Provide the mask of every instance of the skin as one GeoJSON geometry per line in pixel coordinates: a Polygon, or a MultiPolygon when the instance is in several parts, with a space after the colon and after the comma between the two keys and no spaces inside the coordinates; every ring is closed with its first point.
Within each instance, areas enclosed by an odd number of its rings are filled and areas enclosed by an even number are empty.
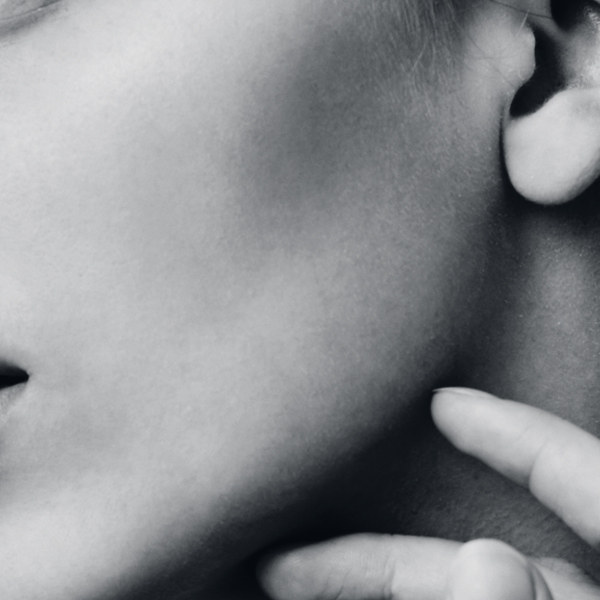
{"type": "MultiPolygon", "coordinates": [[[[306,547],[294,548],[272,555],[262,563],[259,572],[262,583],[273,599],[282,600],[389,598],[394,600],[408,597],[423,600],[447,599],[476,600],[483,598],[498,600],[559,600],[573,598],[592,600],[600,596],[600,588],[577,567],[556,559],[530,559],[506,544],[493,540],[479,540],[463,544],[445,540],[399,536],[355,535],[306,547]]],[[[435,395],[432,406],[433,419],[440,431],[455,448],[477,459],[501,475],[526,488],[531,495],[550,510],[592,549],[597,551],[600,533],[597,505],[600,490],[596,467],[600,458],[600,442],[597,438],[556,416],[536,408],[464,388],[446,388],[435,395]]]]}
{"type": "MultiPolygon", "coordinates": [[[[472,334],[468,349],[460,356],[448,383],[455,385],[471,385],[548,410],[599,436],[597,399],[600,392],[600,331],[598,316],[598,183],[570,204],[552,208],[537,205],[513,193],[506,196],[504,228],[497,230],[498,251],[492,262],[493,276],[486,282],[484,319],[472,334]]],[[[425,413],[405,424],[412,437],[391,435],[361,459],[359,475],[354,468],[338,487],[328,523],[333,523],[331,534],[369,531],[439,537],[462,541],[492,536],[514,545],[519,551],[535,556],[553,555],[581,566],[598,580],[600,571],[597,554],[555,516],[522,489],[456,451],[440,435],[425,413]]],[[[554,23],[548,14],[530,19],[558,39],[556,49],[568,84],[575,78],[572,89],[587,95],[586,85],[597,95],[597,84],[592,67],[598,63],[598,30],[593,7],[584,20],[578,13],[575,27],[554,23]]],[[[551,64],[538,67],[537,84],[543,84],[551,64]]],[[[544,2],[521,5],[542,15],[544,2]]],[[[579,146],[573,145],[571,155],[578,156],[579,146]]]]}
{"type": "Polygon", "coordinates": [[[295,531],[310,526],[337,501],[328,486],[387,436],[400,436],[433,387],[448,380],[468,347],[495,271],[498,233],[510,224],[504,205],[505,184],[497,143],[507,103],[531,72],[531,36],[522,27],[522,17],[490,2],[470,16],[464,41],[438,48],[409,44],[395,55],[382,35],[368,35],[369,15],[360,1],[281,0],[63,0],[30,18],[4,23],[0,46],[0,185],[3,211],[0,226],[0,358],[28,372],[28,383],[3,395],[0,476],[0,595],[4,600],[128,598],[173,598],[183,590],[201,592],[247,557],[295,531]],[[408,83],[419,72],[420,88],[408,83]]]}
{"type": "MultiPolygon", "coordinates": [[[[515,200],[510,204],[511,224],[503,241],[504,256],[499,264],[497,280],[489,285],[487,295],[490,314],[486,327],[475,333],[461,369],[449,380],[449,384],[478,385],[504,398],[512,398],[558,415],[596,436],[600,436],[597,399],[600,392],[600,323],[598,312],[598,230],[597,190],[591,189],[588,196],[572,206],[546,210],[515,200]]],[[[342,513],[340,530],[346,532],[375,531],[402,534],[433,536],[463,541],[485,537],[504,540],[526,554],[534,556],[555,556],[578,565],[598,579],[600,575],[598,556],[556,517],[522,489],[453,449],[426,417],[413,420],[416,433],[408,448],[404,441],[392,438],[378,446],[364,461],[362,475],[372,486],[360,488],[352,473],[343,494],[356,500],[342,513]],[[407,457],[401,461],[390,458],[403,453],[407,457]]]]}

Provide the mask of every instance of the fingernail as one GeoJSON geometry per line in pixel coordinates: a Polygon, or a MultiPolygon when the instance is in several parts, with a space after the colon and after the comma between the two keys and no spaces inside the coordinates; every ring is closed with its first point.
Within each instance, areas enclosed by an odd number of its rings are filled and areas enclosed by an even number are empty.
{"type": "Polygon", "coordinates": [[[434,389],[435,394],[445,393],[462,396],[473,397],[471,398],[490,396],[490,394],[476,390],[468,388],[454,387],[448,387],[444,388],[434,389]]]}

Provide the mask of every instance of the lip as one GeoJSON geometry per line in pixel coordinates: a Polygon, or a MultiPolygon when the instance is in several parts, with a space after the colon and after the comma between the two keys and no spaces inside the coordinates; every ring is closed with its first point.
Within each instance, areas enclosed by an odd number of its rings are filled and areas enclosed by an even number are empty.
{"type": "Polygon", "coordinates": [[[5,415],[12,405],[16,402],[18,398],[23,392],[29,379],[29,374],[23,369],[18,366],[8,362],[0,360],[0,417],[5,415]]]}

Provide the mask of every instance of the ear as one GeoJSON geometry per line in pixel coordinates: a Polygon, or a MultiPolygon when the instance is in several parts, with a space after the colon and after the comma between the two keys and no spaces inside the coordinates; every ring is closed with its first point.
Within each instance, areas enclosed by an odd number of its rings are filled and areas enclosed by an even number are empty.
{"type": "Polygon", "coordinates": [[[600,4],[575,0],[558,0],[549,6],[545,16],[531,15],[527,17],[536,37],[536,69],[532,78],[518,93],[504,120],[503,142],[507,172],[514,187],[525,198],[544,205],[555,205],[574,199],[600,176],[600,4]]]}

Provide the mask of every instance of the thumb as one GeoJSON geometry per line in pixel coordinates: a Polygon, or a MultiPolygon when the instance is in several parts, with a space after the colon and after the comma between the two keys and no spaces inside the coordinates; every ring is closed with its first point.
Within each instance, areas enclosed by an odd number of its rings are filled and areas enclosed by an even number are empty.
{"type": "Polygon", "coordinates": [[[379,600],[383,598],[394,600],[409,598],[413,600],[440,600],[448,577],[448,569],[460,547],[457,542],[424,538],[362,534],[344,537],[308,546],[280,550],[263,559],[258,566],[258,577],[263,588],[273,600],[379,600]]]}
{"type": "Polygon", "coordinates": [[[464,544],[432,538],[365,534],[344,537],[312,545],[281,549],[262,559],[258,567],[258,577],[265,592],[274,600],[553,600],[552,588],[556,600],[598,600],[600,595],[596,586],[578,572],[574,576],[573,567],[558,561],[563,566],[557,570],[556,559],[537,559],[536,564],[506,544],[492,540],[479,540],[464,544]]]}
{"type": "Polygon", "coordinates": [[[540,572],[528,559],[506,544],[493,540],[476,540],[461,547],[451,568],[444,600],[552,600],[552,596],[540,572]]]}

